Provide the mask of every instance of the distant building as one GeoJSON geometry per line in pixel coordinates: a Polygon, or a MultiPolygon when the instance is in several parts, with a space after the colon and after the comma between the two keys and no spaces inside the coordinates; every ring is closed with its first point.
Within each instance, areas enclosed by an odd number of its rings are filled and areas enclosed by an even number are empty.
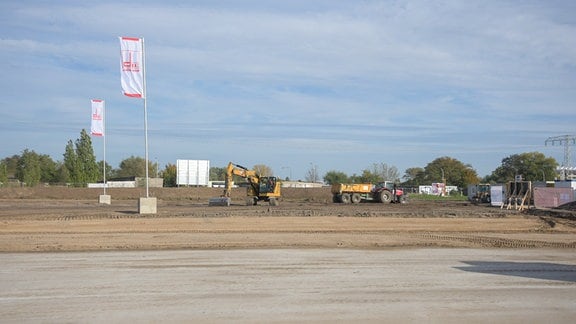
{"type": "MultiPolygon", "coordinates": [[[[117,178],[111,179],[106,182],[107,188],[127,188],[146,187],[146,177],[124,177],[122,178],[117,178]]],[[[163,187],[163,178],[149,178],[148,185],[152,188],[159,188],[163,187]]],[[[103,188],[105,184],[101,183],[89,183],[87,188],[103,188]]]]}
{"type": "Polygon", "coordinates": [[[282,187],[285,188],[320,188],[324,186],[323,183],[311,182],[291,181],[282,181],[282,187]]]}
{"type": "MultiPolygon", "coordinates": [[[[444,184],[442,183],[434,183],[431,185],[423,185],[419,186],[419,190],[418,193],[420,194],[437,195],[442,195],[443,191],[444,184]]],[[[458,191],[458,187],[456,186],[445,186],[445,193],[446,195],[450,195],[452,191],[458,191]]]]}

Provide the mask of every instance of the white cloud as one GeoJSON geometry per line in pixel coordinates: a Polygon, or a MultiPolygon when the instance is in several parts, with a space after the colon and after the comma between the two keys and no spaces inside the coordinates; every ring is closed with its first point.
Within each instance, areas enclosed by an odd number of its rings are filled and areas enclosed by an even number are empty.
{"type": "MultiPolygon", "coordinates": [[[[572,2],[514,1],[463,2],[459,1],[317,1],[264,2],[254,1],[140,3],[139,7],[122,1],[81,4],[74,1],[7,3],[0,5],[0,67],[4,73],[0,103],[13,109],[1,112],[0,126],[7,137],[36,131],[49,148],[63,137],[76,138],[81,128],[86,128],[85,115],[90,97],[107,99],[111,134],[118,134],[115,144],[134,147],[141,121],[141,102],[120,96],[118,73],[118,36],[144,36],[146,40],[151,133],[159,137],[158,155],[171,159],[181,153],[182,145],[170,145],[185,139],[201,155],[221,157],[217,149],[252,160],[245,146],[264,146],[266,154],[314,156],[319,165],[323,156],[339,157],[346,172],[359,172],[345,155],[364,155],[387,162],[400,161],[399,170],[427,163],[439,155],[476,155],[482,166],[465,160],[485,173],[496,167],[504,156],[523,149],[537,150],[547,136],[573,131],[575,93],[573,85],[576,48],[576,11],[572,2]],[[492,156],[492,165],[487,165],[486,155],[492,156]],[[44,125],[62,125],[53,130],[44,125]]],[[[14,141],[0,149],[0,157],[16,154],[30,143],[14,141]]],[[[127,157],[125,150],[118,149],[109,155],[118,161],[127,157]]],[[[45,152],[59,159],[62,152],[45,152]]]]}

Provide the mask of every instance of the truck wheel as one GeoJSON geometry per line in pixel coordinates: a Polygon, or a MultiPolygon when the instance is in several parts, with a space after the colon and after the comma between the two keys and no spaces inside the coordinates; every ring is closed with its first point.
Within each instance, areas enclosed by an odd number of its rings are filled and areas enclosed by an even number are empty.
{"type": "Polygon", "coordinates": [[[348,204],[352,201],[351,200],[350,194],[346,193],[344,193],[343,195],[342,193],[341,199],[342,203],[347,204],[348,204]]]}
{"type": "Polygon", "coordinates": [[[351,202],[355,204],[360,203],[361,199],[361,195],[357,193],[353,193],[355,194],[352,194],[351,198],[351,202]]]}
{"type": "Polygon", "coordinates": [[[341,199],[340,195],[336,194],[334,195],[333,196],[333,203],[340,203],[342,202],[341,199]]]}
{"type": "Polygon", "coordinates": [[[385,190],[382,190],[379,194],[380,199],[379,199],[381,203],[390,203],[392,199],[392,195],[389,191],[385,190]]]}
{"type": "Polygon", "coordinates": [[[270,198],[269,201],[269,205],[272,206],[277,206],[279,205],[278,200],[274,198],[270,198]]]}

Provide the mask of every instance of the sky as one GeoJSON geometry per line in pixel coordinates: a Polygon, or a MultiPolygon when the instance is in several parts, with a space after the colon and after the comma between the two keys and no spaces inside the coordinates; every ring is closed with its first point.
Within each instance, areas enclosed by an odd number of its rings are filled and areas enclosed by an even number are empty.
{"type": "MultiPolygon", "coordinates": [[[[145,157],[145,121],[147,117],[149,159],[163,167],[180,159],[209,160],[211,166],[225,167],[229,161],[249,167],[259,164],[269,165],[277,176],[303,180],[312,167],[322,175],[329,171],[340,171],[352,176],[381,163],[397,168],[402,177],[407,168],[424,167],[437,158],[449,156],[473,167],[481,177],[490,174],[509,155],[538,151],[563,163],[564,147],[545,145],[546,138],[576,133],[576,2],[571,0],[513,1],[408,0],[366,1],[331,0],[115,1],[10,1],[0,1],[0,159],[21,153],[25,149],[52,156],[55,161],[62,161],[67,141],[79,139],[82,129],[90,130],[91,99],[106,100],[106,161],[116,169],[121,161],[132,156],[145,157]],[[123,96],[120,81],[120,36],[145,38],[147,115],[142,100],[123,96]]],[[[98,162],[103,159],[104,138],[91,137],[98,162]]]]}

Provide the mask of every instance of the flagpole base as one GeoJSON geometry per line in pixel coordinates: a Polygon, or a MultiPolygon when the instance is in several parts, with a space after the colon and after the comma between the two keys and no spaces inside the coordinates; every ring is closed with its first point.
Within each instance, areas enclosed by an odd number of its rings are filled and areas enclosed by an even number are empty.
{"type": "Polygon", "coordinates": [[[141,214],[156,214],[157,212],[157,198],[155,197],[141,197],[140,199],[139,197],[138,208],[138,213],[141,214]]]}
{"type": "Polygon", "coordinates": [[[101,204],[105,204],[110,205],[111,203],[111,196],[109,195],[100,195],[99,198],[99,203],[101,204]]]}

